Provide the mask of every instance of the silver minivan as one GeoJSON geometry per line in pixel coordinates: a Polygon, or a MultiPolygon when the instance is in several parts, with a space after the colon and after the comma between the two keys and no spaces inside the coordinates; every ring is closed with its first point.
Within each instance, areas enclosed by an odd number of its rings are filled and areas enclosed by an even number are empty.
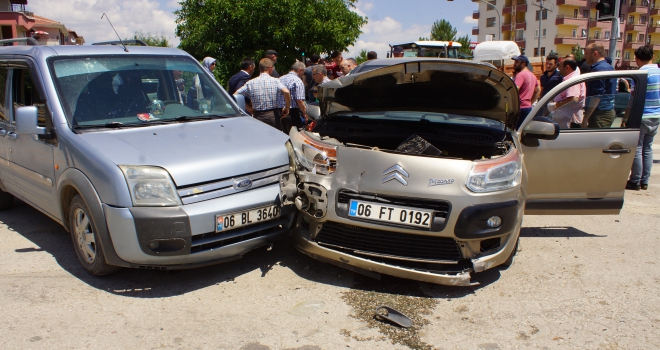
{"type": "Polygon", "coordinates": [[[286,135],[244,114],[234,101],[193,57],[178,49],[131,46],[126,52],[121,46],[2,46],[0,53],[0,208],[8,209],[16,197],[52,218],[70,232],[76,254],[86,270],[95,275],[109,274],[121,267],[153,269],[175,269],[212,264],[239,258],[247,252],[284,236],[294,220],[293,210],[280,209],[278,201],[280,175],[290,170],[286,135]]]}

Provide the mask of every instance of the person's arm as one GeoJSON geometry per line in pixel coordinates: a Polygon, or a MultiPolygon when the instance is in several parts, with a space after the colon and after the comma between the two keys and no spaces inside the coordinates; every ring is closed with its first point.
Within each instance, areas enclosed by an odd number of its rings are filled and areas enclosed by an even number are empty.
{"type": "Polygon", "coordinates": [[[282,118],[288,116],[291,102],[291,95],[289,90],[285,87],[284,88],[280,90],[284,97],[285,101],[285,106],[282,110],[282,118]]]}
{"type": "Polygon", "coordinates": [[[540,96],[541,90],[538,85],[537,85],[534,90],[534,93],[530,101],[533,105],[533,103],[537,102],[540,96]]]}
{"type": "Polygon", "coordinates": [[[306,105],[304,101],[305,100],[296,100],[297,105],[300,110],[301,115],[307,120],[309,120],[309,119],[306,113],[306,105]]]}
{"type": "Polygon", "coordinates": [[[565,99],[555,103],[555,107],[558,108],[559,108],[572,102],[577,102],[579,98],[575,97],[569,97],[565,99]]]}
{"type": "Polygon", "coordinates": [[[588,102],[586,106],[585,105],[585,110],[582,124],[582,128],[588,128],[588,123],[589,119],[600,102],[600,97],[596,96],[591,96],[593,97],[587,97],[588,102]]]}

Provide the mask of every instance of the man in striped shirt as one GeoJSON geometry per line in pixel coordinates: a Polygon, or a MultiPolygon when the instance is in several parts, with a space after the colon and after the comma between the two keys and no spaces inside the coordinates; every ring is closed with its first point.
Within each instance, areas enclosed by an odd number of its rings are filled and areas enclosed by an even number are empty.
{"type": "Polygon", "coordinates": [[[274,68],[274,62],[268,58],[264,58],[259,61],[260,76],[248,81],[245,85],[235,92],[235,95],[240,94],[244,96],[251,101],[254,112],[253,114],[254,118],[281,130],[281,125],[280,116],[284,117],[288,115],[291,98],[290,91],[277,78],[273,78],[270,74],[274,68]],[[281,111],[277,110],[277,98],[280,93],[286,102],[284,107],[281,111]]]}
{"type": "Polygon", "coordinates": [[[634,50],[635,60],[640,70],[644,70],[648,72],[646,96],[640,131],[640,135],[630,177],[625,189],[635,190],[648,189],[648,183],[653,163],[653,159],[652,146],[654,137],[658,130],[660,114],[660,70],[656,64],[652,62],[654,54],[651,46],[647,45],[634,50]]]}
{"type": "MultiPolygon", "coordinates": [[[[297,61],[292,65],[290,73],[280,77],[280,82],[290,91],[291,99],[289,113],[288,117],[285,116],[281,118],[282,130],[284,133],[288,134],[292,126],[299,128],[303,126],[303,122],[302,119],[307,119],[306,113],[305,96],[305,88],[302,80],[305,70],[305,64],[299,61],[297,61]]],[[[285,108],[285,101],[283,95],[278,95],[277,103],[277,107],[281,109],[285,108]]]]}

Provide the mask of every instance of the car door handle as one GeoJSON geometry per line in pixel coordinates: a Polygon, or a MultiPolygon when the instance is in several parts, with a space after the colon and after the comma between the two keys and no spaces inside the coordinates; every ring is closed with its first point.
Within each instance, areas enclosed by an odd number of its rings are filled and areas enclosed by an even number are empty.
{"type": "Polygon", "coordinates": [[[603,153],[614,154],[626,154],[631,152],[631,150],[629,149],[605,149],[604,148],[603,153]]]}
{"type": "Polygon", "coordinates": [[[7,135],[10,139],[16,140],[18,136],[15,132],[8,132],[7,135]]]}

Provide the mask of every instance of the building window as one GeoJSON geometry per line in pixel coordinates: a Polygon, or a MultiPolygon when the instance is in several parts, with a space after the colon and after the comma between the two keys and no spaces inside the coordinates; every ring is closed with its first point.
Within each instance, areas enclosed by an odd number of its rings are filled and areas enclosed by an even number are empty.
{"type": "Polygon", "coordinates": [[[543,30],[542,28],[542,37],[545,38],[546,38],[547,31],[548,30],[544,28],[543,30]]]}
{"type": "Polygon", "coordinates": [[[581,36],[582,38],[586,38],[587,36],[587,29],[582,29],[581,32],[581,36]]]}
{"type": "Polygon", "coordinates": [[[517,29],[515,33],[515,41],[525,41],[524,36],[524,30],[520,29],[517,29]]]}
{"type": "Polygon", "coordinates": [[[646,24],[647,20],[647,17],[645,16],[640,16],[639,23],[642,24],[646,24]]]}
{"type": "Polygon", "coordinates": [[[541,51],[540,55],[543,56],[545,56],[545,47],[541,47],[541,51]]]}
{"type": "Polygon", "coordinates": [[[589,11],[587,10],[583,10],[582,15],[583,18],[589,18],[589,11]]]}
{"type": "Polygon", "coordinates": [[[628,33],[626,38],[626,42],[628,42],[628,43],[632,42],[632,33],[628,33]]]}
{"type": "Polygon", "coordinates": [[[619,32],[619,36],[618,41],[621,41],[623,38],[623,33],[621,32],[619,32]]]}
{"type": "Polygon", "coordinates": [[[610,31],[605,31],[604,35],[604,39],[608,39],[609,41],[611,33],[610,31]]]}
{"type": "Polygon", "coordinates": [[[619,22],[623,23],[624,21],[624,15],[622,14],[620,14],[619,18],[619,22]]]}
{"type": "Polygon", "coordinates": [[[630,15],[628,19],[628,23],[630,24],[634,24],[634,16],[632,15],[630,15]]]}
{"type": "Polygon", "coordinates": [[[493,27],[495,26],[495,22],[496,18],[494,17],[490,17],[492,18],[487,18],[486,23],[486,27],[493,27]]]}
{"type": "Polygon", "coordinates": [[[624,56],[624,60],[630,60],[630,51],[625,51],[624,56]]]}
{"type": "Polygon", "coordinates": [[[493,6],[486,5],[488,10],[492,10],[493,8],[496,4],[496,0],[486,0],[486,2],[487,2],[493,5],[493,6]]]}
{"type": "Polygon", "coordinates": [[[644,41],[644,34],[639,34],[638,37],[638,42],[643,43],[644,41]]]}
{"type": "Polygon", "coordinates": [[[493,34],[487,34],[485,39],[487,40],[485,41],[494,41],[495,37],[495,35],[493,34]]]}
{"type": "Polygon", "coordinates": [[[631,0],[630,5],[632,7],[636,6],[636,0],[631,0]]]}
{"type": "Polygon", "coordinates": [[[605,51],[605,56],[608,57],[609,57],[609,50],[607,49],[603,50],[605,51]]]}
{"type": "Polygon", "coordinates": [[[620,59],[621,55],[621,51],[619,50],[618,49],[615,53],[615,58],[620,59]]]}
{"type": "Polygon", "coordinates": [[[534,55],[532,56],[537,57],[538,57],[538,48],[534,48],[534,55]]]}
{"type": "Polygon", "coordinates": [[[594,39],[600,39],[600,36],[601,32],[599,31],[595,31],[594,34],[594,39]]]}
{"type": "Polygon", "coordinates": [[[535,34],[534,38],[538,38],[539,34],[539,30],[537,29],[535,30],[535,34]]]}
{"type": "Polygon", "coordinates": [[[573,18],[577,19],[579,16],[579,11],[578,9],[574,9],[573,14],[573,18]]]}
{"type": "MultiPolygon", "coordinates": [[[[548,19],[547,18],[548,11],[544,9],[543,11],[542,18],[544,20],[548,19]]],[[[536,11],[536,19],[538,22],[539,18],[539,12],[541,11],[536,11]]]]}
{"type": "Polygon", "coordinates": [[[573,29],[572,32],[572,37],[575,38],[577,37],[577,29],[573,29]]]}

